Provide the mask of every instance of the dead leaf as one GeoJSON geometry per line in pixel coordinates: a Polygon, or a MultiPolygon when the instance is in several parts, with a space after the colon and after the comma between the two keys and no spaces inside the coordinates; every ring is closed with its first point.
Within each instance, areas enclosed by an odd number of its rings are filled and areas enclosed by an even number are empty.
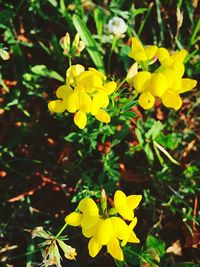
{"type": "Polygon", "coordinates": [[[171,245],[173,246],[168,247],[166,251],[166,253],[173,253],[173,254],[178,256],[182,256],[182,247],[180,241],[181,240],[178,240],[171,245]]]}

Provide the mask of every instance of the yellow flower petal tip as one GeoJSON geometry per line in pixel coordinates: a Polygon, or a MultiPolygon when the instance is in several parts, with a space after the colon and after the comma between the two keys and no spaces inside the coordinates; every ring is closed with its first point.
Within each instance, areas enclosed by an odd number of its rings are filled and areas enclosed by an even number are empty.
{"type": "Polygon", "coordinates": [[[48,107],[51,112],[61,113],[65,111],[65,106],[62,100],[52,100],[54,101],[50,101],[48,104],[48,107]]]}
{"type": "Polygon", "coordinates": [[[70,225],[73,226],[79,226],[81,222],[82,215],[80,213],[76,212],[73,212],[71,213],[65,217],[65,222],[70,225]]]}
{"type": "Polygon", "coordinates": [[[138,100],[139,105],[143,108],[146,109],[150,109],[154,106],[155,102],[155,98],[152,93],[148,91],[143,91],[138,100]]]}
{"type": "Polygon", "coordinates": [[[117,190],[114,196],[114,202],[116,211],[124,218],[131,221],[134,217],[134,210],[139,204],[142,198],[142,196],[140,195],[131,195],[127,197],[126,196],[121,190],[117,190]]]}

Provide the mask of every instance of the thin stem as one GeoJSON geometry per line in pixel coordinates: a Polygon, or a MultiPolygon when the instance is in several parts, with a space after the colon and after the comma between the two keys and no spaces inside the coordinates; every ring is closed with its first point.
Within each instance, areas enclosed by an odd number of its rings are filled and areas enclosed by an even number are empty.
{"type": "Polygon", "coordinates": [[[1,73],[0,76],[0,85],[7,91],[5,92],[9,92],[9,89],[3,80],[1,76],[1,73]]]}
{"type": "Polygon", "coordinates": [[[117,87],[115,91],[116,91],[126,82],[126,78],[125,77],[122,81],[117,87]]]}
{"type": "Polygon", "coordinates": [[[70,56],[68,57],[69,63],[69,67],[73,66],[72,65],[72,61],[70,56]]]}
{"type": "Polygon", "coordinates": [[[58,238],[65,229],[66,228],[68,224],[66,222],[55,237],[56,238],[58,238]]]}
{"type": "Polygon", "coordinates": [[[114,36],[112,44],[109,55],[108,60],[108,75],[110,72],[111,58],[116,45],[117,37],[118,36],[114,36]]]}
{"type": "Polygon", "coordinates": [[[180,163],[173,158],[169,153],[167,150],[166,151],[164,147],[163,147],[154,140],[153,142],[154,146],[155,146],[167,156],[170,161],[177,165],[180,165],[180,163]]]}

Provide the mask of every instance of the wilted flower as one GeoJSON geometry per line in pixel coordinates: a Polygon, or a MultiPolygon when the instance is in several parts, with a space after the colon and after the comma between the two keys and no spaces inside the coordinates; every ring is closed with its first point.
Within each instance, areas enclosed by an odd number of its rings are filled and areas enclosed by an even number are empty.
{"type": "Polygon", "coordinates": [[[73,212],[66,216],[65,220],[68,225],[75,226],[82,226],[82,233],[86,238],[90,238],[88,245],[89,253],[91,257],[95,257],[99,252],[104,245],[107,246],[107,252],[114,258],[122,262],[124,258],[123,252],[121,246],[125,246],[127,242],[136,243],[140,242],[133,231],[134,228],[137,223],[137,218],[133,216],[133,211],[138,205],[141,199],[141,195],[132,195],[127,197],[122,191],[118,190],[115,194],[114,200],[115,206],[114,208],[111,208],[112,212],[106,212],[107,207],[105,191],[101,194],[101,198],[102,198],[100,202],[102,206],[100,211],[95,202],[91,198],[87,198],[80,201],[77,212],[73,212]],[[121,218],[117,216],[117,212],[125,218],[131,221],[129,225],[121,218]],[[121,206],[119,203],[120,199],[122,201],[121,206]],[[114,213],[114,216],[110,215],[114,213]]]}
{"type": "Polygon", "coordinates": [[[127,25],[123,19],[119,17],[113,17],[113,18],[109,20],[108,24],[105,26],[105,30],[110,34],[112,34],[118,36],[119,36],[123,34],[127,31],[127,25]]]}
{"type": "Polygon", "coordinates": [[[4,60],[8,60],[10,57],[9,53],[4,49],[2,48],[0,48],[0,57],[4,60]]]}
{"type": "Polygon", "coordinates": [[[52,234],[45,231],[44,231],[43,227],[37,227],[31,231],[32,237],[32,238],[39,237],[43,238],[46,240],[39,245],[42,247],[42,255],[43,257],[42,266],[47,267],[53,265],[57,267],[61,267],[61,261],[62,257],[60,255],[59,248],[57,247],[60,247],[64,253],[64,255],[67,259],[71,260],[75,260],[75,256],[77,255],[76,250],[76,249],[68,245],[62,240],[57,237],[53,236],[52,234]]]}

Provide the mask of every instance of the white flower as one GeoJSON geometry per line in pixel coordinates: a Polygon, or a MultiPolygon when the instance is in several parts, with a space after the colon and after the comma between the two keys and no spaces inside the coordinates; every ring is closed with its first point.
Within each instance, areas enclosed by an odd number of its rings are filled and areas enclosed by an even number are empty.
{"type": "Polygon", "coordinates": [[[112,20],[111,18],[105,28],[108,33],[113,34],[119,36],[121,35],[127,31],[127,26],[125,22],[122,18],[118,17],[113,17],[112,20]]]}

